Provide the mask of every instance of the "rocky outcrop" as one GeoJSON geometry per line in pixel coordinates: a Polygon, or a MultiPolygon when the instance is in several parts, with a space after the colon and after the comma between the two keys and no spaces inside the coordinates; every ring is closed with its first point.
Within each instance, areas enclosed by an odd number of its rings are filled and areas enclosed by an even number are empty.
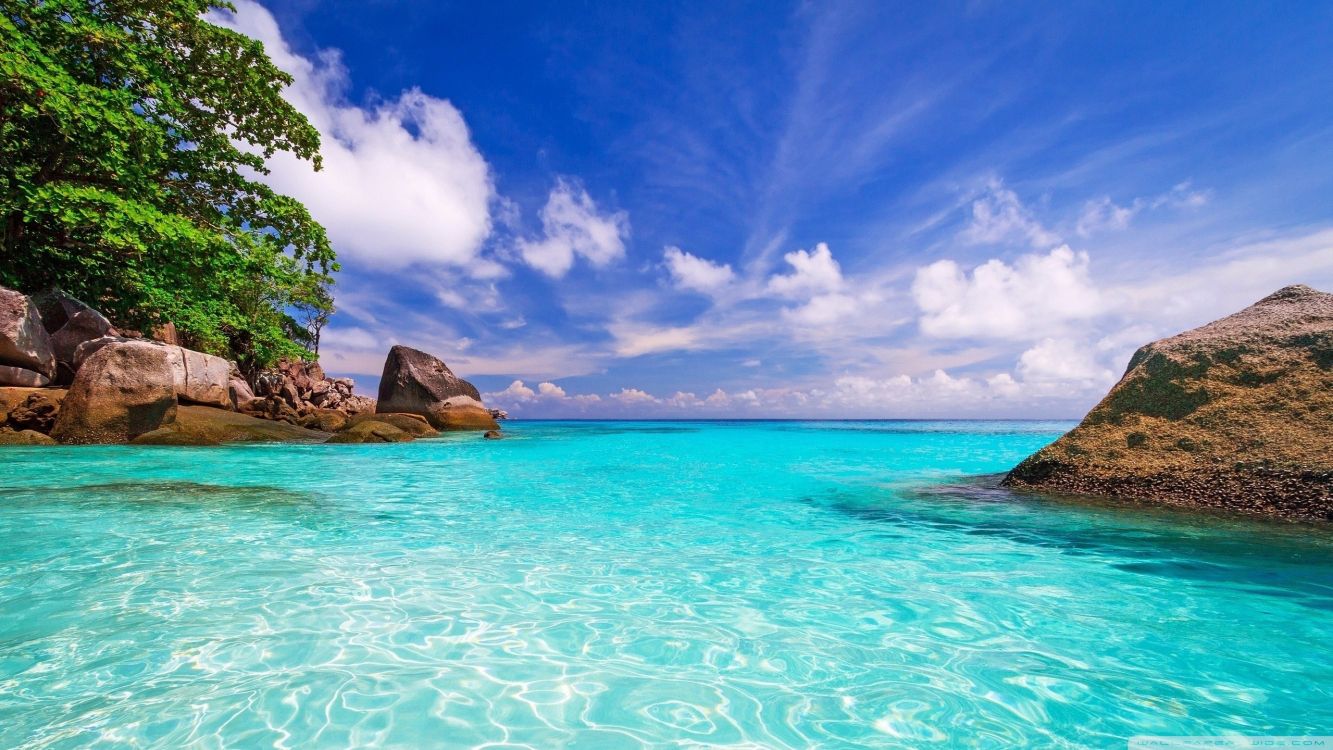
{"type": "Polygon", "coordinates": [[[1004,480],[1011,486],[1132,498],[1191,507],[1207,507],[1308,520],[1333,520],[1333,296],[1304,286],[1292,285],[1237,313],[1194,330],[1144,346],[1134,355],[1123,378],[1074,430],[1022,462],[1004,480]]]}
{"type": "Polygon", "coordinates": [[[56,372],[56,362],[50,336],[43,325],[39,309],[29,297],[11,289],[0,287],[0,365],[34,372],[48,379],[54,377],[56,372]]]}
{"type": "Polygon", "coordinates": [[[296,360],[282,360],[275,369],[262,372],[256,377],[254,393],[250,392],[248,385],[233,376],[233,397],[238,409],[263,418],[298,424],[307,418],[322,411],[336,411],[348,416],[375,412],[375,400],[354,394],[354,381],[349,378],[327,378],[319,363],[296,360]]]}
{"type": "Polygon", "coordinates": [[[33,296],[33,302],[40,312],[42,325],[49,334],[56,361],[57,369],[54,379],[58,384],[65,385],[71,383],[76,369],[75,356],[79,346],[85,342],[119,334],[109,321],[97,310],[57,289],[52,289],[33,296]]]}
{"type": "Polygon", "coordinates": [[[206,446],[230,443],[275,442],[320,443],[329,437],[328,433],[258,418],[226,410],[206,406],[182,405],[177,410],[175,419],[172,423],[138,436],[130,442],[137,445],[179,445],[206,446]]]}
{"type": "Polygon", "coordinates": [[[426,418],[434,428],[442,430],[478,430],[499,429],[498,423],[482,403],[479,391],[470,383],[458,377],[439,359],[429,354],[404,346],[394,346],[389,352],[380,382],[377,412],[418,414],[426,418]]]}
{"type": "Polygon", "coordinates": [[[173,421],[177,410],[177,378],[180,348],[139,340],[109,342],[82,361],[50,435],[61,443],[124,443],[173,421]]]}

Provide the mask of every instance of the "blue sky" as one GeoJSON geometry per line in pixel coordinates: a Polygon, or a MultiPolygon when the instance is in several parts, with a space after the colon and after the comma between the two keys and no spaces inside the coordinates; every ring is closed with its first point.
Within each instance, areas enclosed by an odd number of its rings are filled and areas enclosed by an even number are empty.
{"type": "Polygon", "coordinates": [[[1230,3],[599,3],[243,2],[219,20],[263,40],[272,57],[297,80],[286,94],[324,133],[325,172],[280,156],[266,180],[304,201],[329,230],[345,266],[321,356],[326,368],[373,394],[388,345],[400,342],[433,352],[517,417],[1077,417],[1097,401],[1139,345],[1233,311],[1288,283],[1333,284],[1333,5],[1230,3]]]}

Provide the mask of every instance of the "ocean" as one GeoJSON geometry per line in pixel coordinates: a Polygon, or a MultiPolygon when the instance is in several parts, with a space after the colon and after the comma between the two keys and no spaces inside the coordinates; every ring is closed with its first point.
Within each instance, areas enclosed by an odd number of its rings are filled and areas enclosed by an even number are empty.
{"type": "Polygon", "coordinates": [[[253,445],[217,448],[6,448],[0,485],[0,748],[152,748],[1125,747],[1133,735],[1333,735],[1333,531],[1322,527],[1015,493],[998,488],[999,474],[1073,425],[1065,422],[514,422],[501,442],[466,433],[395,445],[253,445]]]}

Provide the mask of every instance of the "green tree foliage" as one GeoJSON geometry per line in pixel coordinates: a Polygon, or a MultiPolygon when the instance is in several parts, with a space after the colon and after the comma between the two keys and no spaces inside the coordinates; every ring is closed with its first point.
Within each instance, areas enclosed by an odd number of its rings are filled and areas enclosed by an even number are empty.
{"type": "Polygon", "coordinates": [[[303,356],[312,339],[307,321],[326,318],[333,305],[329,290],[337,265],[325,231],[300,203],[254,180],[274,153],[285,150],[319,167],[319,133],[280,95],[292,79],[272,64],[259,42],[206,21],[204,13],[230,6],[207,0],[0,0],[0,283],[30,292],[55,285],[103,310],[118,325],[143,329],[170,320],[193,347],[238,358],[247,369],[268,365],[280,356],[303,356]]]}

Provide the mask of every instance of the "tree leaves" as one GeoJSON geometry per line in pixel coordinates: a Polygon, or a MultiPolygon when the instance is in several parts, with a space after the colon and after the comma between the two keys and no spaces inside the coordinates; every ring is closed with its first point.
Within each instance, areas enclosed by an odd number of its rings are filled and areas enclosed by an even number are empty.
{"type": "Polygon", "coordinates": [[[228,6],[203,0],[0,0],[0,283],[29,291],[56,285],[98,307],[122,327],[146,328],[171,320],[191,346],[237,358],[245,368],[264,367],[280,356],[303,355],[310,337],[301,321],[326,320],[333,303],[329,291],[337,264],[325,231],[301,204],[252,179],[271,155],[283,150],[319,165],[319,133],[280,94],[291,78],[272,64],[258,41],[203,20],[207,10],[228,6]]]}

